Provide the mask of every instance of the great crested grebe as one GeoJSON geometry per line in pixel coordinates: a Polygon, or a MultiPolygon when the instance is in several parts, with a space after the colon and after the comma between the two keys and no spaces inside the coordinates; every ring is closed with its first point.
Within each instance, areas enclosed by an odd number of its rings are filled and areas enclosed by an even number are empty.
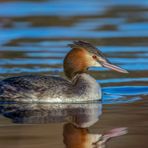
{"type": "Polygon", "coordinates": [[[69,45],[72,49],[66,56],[64,60],[64,70],[65,74],[69,80],[64,79],[60,77],[39,75],[28,75],[8,78],[0,81],[0,99],[3,101],[23,101],[28,102],[32,101],[47,102],[75,102],[82,101],[97,100],[101,99],[101,88],[94,78],[90,76],[90,75],[86,73],[89,67],[106,67],[122,73],[127,73],[127,71],[110,63],[105,57],[102,52],[92,45],[90,43],[82,41],[76,41],[72,43],[74,44],[69,44],[69,45]]]}

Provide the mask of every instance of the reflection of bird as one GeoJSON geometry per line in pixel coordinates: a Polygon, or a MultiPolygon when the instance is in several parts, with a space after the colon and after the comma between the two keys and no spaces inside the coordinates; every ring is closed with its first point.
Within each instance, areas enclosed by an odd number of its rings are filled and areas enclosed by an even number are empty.
{"type": "Polygon", "coordinates": [[[102,113],[102,106],[101,101],[97,102],[83,103],[32,103],[12,102],[14,103],[6,102],[0,105],[0,111],[2,115],[6,117],[11,119],[13,123],[23,123],[30,124],[49,123],[57,123],[68,122],[72,123],[76,126],[83,127],[88,127],[92,125],[98,121],[100,116],[102,113]]]}
{"type": "Polygon", "coordinates": [[[102,53],[89,43],[81,41],[77,41],[72,44],[69,45],[72,49],[66,56],[64,60],[64,70],[65,74],[69,79],[69,81],[59,77],[48,76],[30,75],[8,78],[0,82],[0,97],[1,99],[5,99],[19,101],[38,101],[43,102],[41,101],[50,102],[73,102],[80,101],[97,100],[101,98],[101,91],[100,87],[93,77],[89,76],[91,75],[86,74],[86,72],[88,68],[93,66],[98,67],[106,67],[120,72],[127,73],[127,71],[120,68],[110,63],[105,57],[102,53]]]}
{"type": "Polygon", "coordinates": [[[105,148],[105,145],[107,141],[111,138],[116,137],[123,135],[127,133],[127,128],[124,127],[120,128],[116,128],[109,131],[104,135],[98,134],[91,134],[87,128],[83,128],[77,127],[70,123],[68,123],[64,125],[63,135],[64,139],[64,143],[66,146],[66,148],[105,148]]]}
{"type": "Polygon", "coordinates": [[[93,143],[95,143],[103,136],[100,134],[90,134],[87,128],[79,128],[70,123],[66,124],[65,123],[63,131],[64,143],[66,146],[66,148],[93,148],[93,143]]]}

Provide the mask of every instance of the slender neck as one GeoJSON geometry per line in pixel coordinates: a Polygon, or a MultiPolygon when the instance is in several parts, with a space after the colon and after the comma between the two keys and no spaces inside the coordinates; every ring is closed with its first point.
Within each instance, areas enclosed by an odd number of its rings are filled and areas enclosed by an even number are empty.
{"type": "Polygon", "coordinates": [[[76,87],[76,85],[82,87],[80,86],[85,85],[86,87],[86,85],[90,87],[91,86],[93,86],[93,84],[97,83],[95,79],[88,74],[84,73],[80,74],[77,74],[73,79],[73,83],[76,87]]]}
{"type": "Polygon", "coordinates": [[[71,50],[66,56],[64,60],[64,71],[66,76],[71,80],[78,74],[83,73],[85,73],[86,72],[88,67],[86,65],[88,64],[86,64],[84,59],[85,51],[83,49],[79,49],[75,48],[71,50]]]}
{"type": "MultiPolygon", "coordinates": [[[[91,101],[91,99],[94,100],[98,98],[98,92],[100,89],[99,85],[98,84],[95,79],[88,74],[84,73],[83,74],[79,74],[74,77],[72,82],[73,86],[73,92],[76,96],[77,96],[77,95],[82,97],[80,98],[86,97],[90,99],[91,101]]],[[[99,94],[101,94],[100,92],[99,94]]]]}

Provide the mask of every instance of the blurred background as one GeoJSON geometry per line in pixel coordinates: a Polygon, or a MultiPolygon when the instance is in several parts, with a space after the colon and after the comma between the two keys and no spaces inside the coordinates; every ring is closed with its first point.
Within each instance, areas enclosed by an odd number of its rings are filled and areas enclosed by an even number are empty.
{"type": "Polygon", "coordinates": [[[0,73],[2,75],[11,75],[15,74],[36,72],[47,73],[58,71],[62,72],[62,59],[69,49],[66,45],[74,40],[86,40],[98,46],[111,60],[113,62],[121,65],[128,70],[134,71],[140,70],[145,72],[148,68],[147,63],[148,27],[148,1],[144,0],[143,1],[135,0],[93,0],[89,1],[79,0],[72,1],[66,0],[0,0],[0,73]],[[136,57],[136,61],[132,58],[136,57]]]}
{"type": "MultiPolygon", "coordinates": [[[[148,126],[148,121],[147,117],[148,113],[148,103],[147,99],[148,91],[148,0],[142,0],[76,0],[72,1],[68,0],[0,0],[0,76],[3,77],[13,76],[33,73],[48,74],[56,74],[64,77],[62,63],[65,55],[70,49],[66,45],[75,40],[82,40],[90,42],[98,47],[110,60],[112,62],[126,69],[131,73],[127,74],[121,74],[102,68],[100,69],[92,68],[91,75],[95,77],[102,85],[104,94],[103,102],[104,106],[104,111],[102,119],[93,129],[101,128],[102,129],[109,128],[112,126],[124,126],[129,127],[129,132],[128,136],[110,143],[110,147],[118,147],[128,148],[135,147],[147,148],[148,126]]],[[[5,140],[4,136],[2,141],[3,148],[8,146],[5,140]]],[[[50,147],[52,141],[48,140],[47,145],[43,147],[50,147]]],[[[6,127],[6,132],[2,131],[7,138],[9,132],[6,127]]],[[[5,123],[5,119],[1,117],[0,119],[0,123],[5,123]]],[[[58,141],[56,141],[54,147],[62,147],[58,145],[58,141]]],[[[56,138],[58,133],[53,135],[49,135],[56,138]]],[[[12,128],[12,135],[16,130],[12,128]]],[[[14,146],[16,148],[16,142],[14,146]]]]}

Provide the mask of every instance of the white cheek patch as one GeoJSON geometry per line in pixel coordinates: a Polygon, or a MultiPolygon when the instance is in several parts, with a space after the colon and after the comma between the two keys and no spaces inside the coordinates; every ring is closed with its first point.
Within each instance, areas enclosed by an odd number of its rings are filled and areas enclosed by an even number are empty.
{"type": "Polygon", "coordinates": [[[91,60],[90,61],[89,65],[93,67],[102,67],[102,65],[95,60],[93,59],[91,60]]]}
{"type": "Polygon", "coordinates": [[[87,62],[90,67],[102,67],[102,65],[94,59],[93,60],[92,56],[88,55],[90,56],[87,56],[87,62]]]}
{"type": "Polygon", "coordinates": [[[94,65],[92,66],[98,67],[102,67],[102,65],[96,61],[94,59],[94,65]]]}

